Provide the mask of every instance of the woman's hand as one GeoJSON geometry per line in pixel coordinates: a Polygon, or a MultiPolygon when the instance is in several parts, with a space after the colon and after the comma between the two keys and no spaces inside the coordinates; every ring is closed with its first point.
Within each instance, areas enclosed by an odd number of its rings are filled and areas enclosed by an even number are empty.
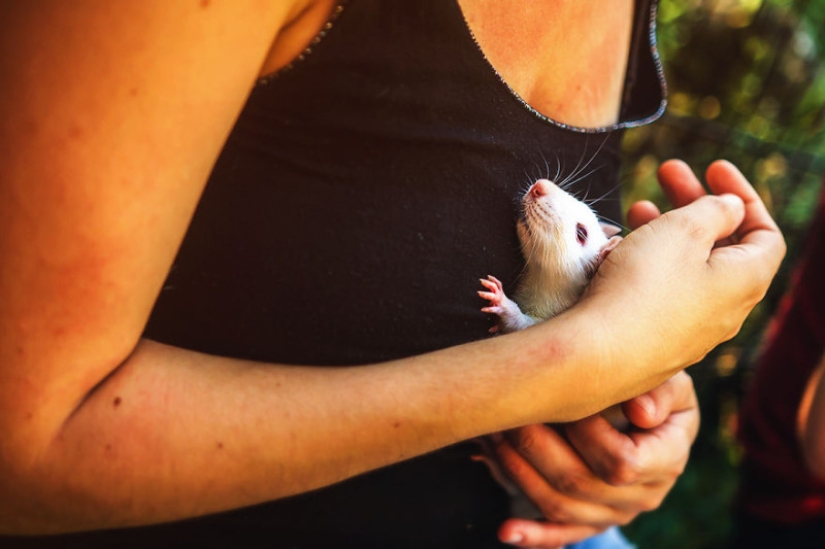
{"type": "MultiPolygon", "coordinates": [[[[699,181],[684,162],[670,160],[660,167],[659,178],[663,189],[677,208],[661,215],[651,203],[636,203],[627,214],[632,227],[636,227],[605,260],[576,308],[588,315],[593,332],[593,344],[601,347],[600,355],[611,371],[632,366],[640,373],[658,369],[664,377],[701,360],[716,345],[734,336],[753,307],[762,299],[786,251],[783,237],[754,189],[734,166],[724,161],[714,162],[707,171],[707,184],[716,196],[707,195],[699,181]]],[[[611,378],[594,380],[607,385],[611,378]]]]}
{"type": "MultiPolygon", "coordinates": [[[[762,298],[786,251],[782,235],[753,188],[733,165],[723,161],[712,164],[706,174],[711,191],[727,196],[709,197],[686,163],[670,160],[659,169],[660,184],[677,210],[663,216],[651,202],[634,203],[627,215],[634,232],[608,258],[585,296],[601,306],[612,295],[623,295],[616,309],[595,310],[596,316],[615,323],[625,311],[637,311],[618,339],[609,342],[605,356],[618,358],[626,366],[655,346],[660,357],[670,355],[675,371],[698,361],[717,344],[734,335],[754,305],[762,298]],[[672,345],[674,330],[680,341],[693,341],[689,347],[672,345]],[[637,307],[640,300],[652,304],[647,309],[637,307]],[[661,253],[650,254],[651,246],[661,253]]],[[[498,454],[506,470],[549,519],[549,523],[512,519],[501,525],[500,539],[522,546],[554,547],[587,538],[610,526],[624,524],[643,511],[656,508],[682,471],[698,429],[699,413],[691,381],[685,373],[679,373],[658,388],[624,404],[625,413],[638,429],[625,434],[612,429],[599,415],[566,426],[566,439],[557,431],[538,424],[512,431],[498,444],[498,454]]],[[[594,327],[601,334],[615,332],[594,327]]]]}
{"type": "Polygon", "coordinates": [[[556,547],[579,541],[597,534],[610,526],[627,524],[640,513],[657,508],[683,470],[699,426],[699,411],[691,379],[686,373],[681,372],[658,388],[624,404],[624,411],[635,427],[627,433],[616,431],[603,417],[597,415],[557,428],[535,425],[509,431],[496,445],[496,453],[503,468],[542,512],[548,522],[511,518],[500,527],[499,536],[502,541],[525,547],[556,547]]]}

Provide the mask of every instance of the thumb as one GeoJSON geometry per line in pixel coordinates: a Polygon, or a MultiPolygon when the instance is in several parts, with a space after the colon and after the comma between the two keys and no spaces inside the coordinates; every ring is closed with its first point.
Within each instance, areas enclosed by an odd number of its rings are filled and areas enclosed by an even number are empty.
{"type": "Polygon", "coordinates": [[[664,423],[671,414],[697,407],[692,378],[682,370],[660,386],[623,404],[623,410],[631,423],[642,429],[652,429],[664,423]]]}
{"type": "Polygon", "coordinates": [[[672,222],[683,224],[686,228],[688,236],[696,242],[710,249],[714,244],[731,236],[741,224],[745,215],[745,207],[741,198],[733,194],[723,194],[716,196],[710,195],[702,196],[692,203],[667,213],[662,216],[672,222]]]}

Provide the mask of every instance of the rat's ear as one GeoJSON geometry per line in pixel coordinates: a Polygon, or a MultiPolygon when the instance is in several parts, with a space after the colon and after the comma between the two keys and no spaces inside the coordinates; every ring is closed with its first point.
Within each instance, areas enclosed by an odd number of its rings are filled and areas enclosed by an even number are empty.
{"type": "Polygon", "coordinates": [[[599,267],[612,250],[622,241],[622,237],[618,236],[612,236],[601,248],[598,255],[586,266],[586,275],[588,279],[592,279],[599,267]]]}
{"type": "Polygon", "coordinates": [[[605,221],[600,221],[599,223],[605,235],[609,238],[613,237],[617,235],[623,230],[618,226],[611,223],[603,222],[605,221]]]}
{"type": "Polygon", "coordinates": [[[599,254],[599,265],[607,256],[621,241],[623,237],[617,236],[612,236],[601,248],[599,254]]]}

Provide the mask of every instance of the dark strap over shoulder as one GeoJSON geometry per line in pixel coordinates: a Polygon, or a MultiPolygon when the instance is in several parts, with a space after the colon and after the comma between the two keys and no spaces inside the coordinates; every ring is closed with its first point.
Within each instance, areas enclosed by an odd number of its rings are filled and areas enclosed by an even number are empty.
{"type": "MultiPolygon", "coordinates": [[[[579,178],[570,188],[582,197],[603,198],[594,206],[608,219],[619,221],[618,182],[621,127],[648,122],[661,113],[664,92],[652,41],[651,6],[641,1],[622,121],[616,127],[586,131],[560,125],[537,114],[509,90],[490,67],[472,37],[455,0],[353,0],[337,10],[335,18],[297,62],[257,84],[218,161],[145,333],[150,338],[203,352],[265,361],[312,365],[352,365],[404,357],[487,337],[491,321],[480,310],[478,279],[492,273],[512,289],[524,264],[515,231],[519,197],[536,178],[579,178]]],[[[2,544],[6,547],[80,547],[351,548],[499,548],[494,533],[507,514],[508,498],[482,465],[469,459],[470,445],[460,445],[305,495],[248,509],[169,525],[2,544]]]]}

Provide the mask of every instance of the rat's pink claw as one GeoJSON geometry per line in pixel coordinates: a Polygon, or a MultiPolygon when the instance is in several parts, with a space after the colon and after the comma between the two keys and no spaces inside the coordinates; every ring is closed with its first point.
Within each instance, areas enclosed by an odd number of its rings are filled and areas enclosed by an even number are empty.
{"type": "MultiPolygon", "coordinates": [[[[496,306],[500,305],[505,296],[502,283],[490,274],[487,279],[480,279],[481,284],[488,290],[488,292],[482,291],[477,292],[479,296],[491,302],[491,304],[496,306]]],[[[490,312],[498,314],[499,311],[488,311],[481,309],[485,312],[490,312]]]]}

